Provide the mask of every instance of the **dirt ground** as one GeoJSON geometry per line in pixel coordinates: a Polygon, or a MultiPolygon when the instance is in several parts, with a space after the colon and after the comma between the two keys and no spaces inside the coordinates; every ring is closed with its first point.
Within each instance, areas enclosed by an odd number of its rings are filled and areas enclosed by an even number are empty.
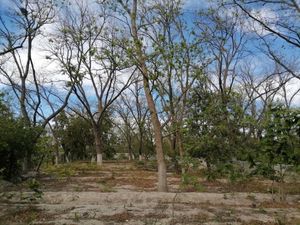
{"type": "Polygon", "coordinates": [[[275,194],[271,194],[272,182],[258,178],[241,182],[231,183],[224,179],[209,182],[200,174],[193,174],[198,179],[191,184],[183,184],[180,176],[174,173],[168,173],[169,193],[156,193],[156,172],[142,167],[134,163],[128,162],[107,162],[101,167],[88,163],[79,163],[56,166],[49,166],[43,169],[41,174],[34,180],[30,179],[18,185],[7,186],[0,194],[0,225],[18,225],[22,224],[49,225],[111,225],[118,224],[141,225],[186,224],[227,225],[258,225],[262,224],[271,225],[300,225],[300,180],[292,179],[281,187],[285,194],[279,196],[276,184],[273,190],[275,194]],[[284,200],[279,198],[284,196],[284,200]]]}

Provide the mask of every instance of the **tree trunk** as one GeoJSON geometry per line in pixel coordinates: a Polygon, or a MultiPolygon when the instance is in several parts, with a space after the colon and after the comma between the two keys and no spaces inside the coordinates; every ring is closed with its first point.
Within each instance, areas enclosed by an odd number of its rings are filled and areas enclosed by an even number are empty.
{"type": "Polygon", "coordinates": [[[130,161],[134,159],[132,151],[132,149],[131,136],[129,135],[131,135],[128,131],[128,139],[127,137],[128,143],[128,153],[129,159],[130,161]]]}
{"type": "Polygon", "coordinates": [[[59,163],[59,156],[58,152],[56,152],[55,159],[55,165],[58,165],[59,163]]]}
{"type": "Polygon", "coordinates": [[[70,161],[68,154],[65,154],[65,159],[66,163],[69,163],[70,161]]]}
{"type": "Polygon", "coordinates": [[[93,132],[95,141],[96,155],[96,161],[97,165],[100,165],[100,167],[103,163],[102,149],[102,145],[101,136],[99,130],[95,125],[93,128],[93,132]]]}
{"type": "Polygon", "coordinates": [[[54,140],[53,138],[53,143],[55,150],[55,165],[58,165],[59,163],[59,142],[55,136],[54,134],[53,136],[54,140]]]}
{"type": "Polygon", "coordinates": [[[36,147],[39,137],[40,136],[36,136],[36,138],[35,136],[33,140],[32,138],[32,142],[31,144],[32,148],[28,149],[26,152],[23,164],[23,172],[27,172],[33,169],[34,165],[32,159],[34,147],[35,145],[36,147]]]}
{"type": "Polygon", "coordinates": [[[132,151],[131,144],[129,144],[128,149],[128,156],[130,161],[133,160],[133,156],[132,151]]]}
{"type": "Polygon", "coordinates": [[[24,172],[28,171],[27,159],[26,156],[23,160],[22,165],[22,172],[24,172]]]}
{"type": "Polygon", "coordinates": [[[139,147],[139,161],[142,161],[143,159],[142,153],[143,145],[143,132],[142,134],[141,130],[140,128],[140,132],[139,147]]]}
{"type": "Polygon", "coordinates": [[[23,172],[27,172],[31,170],[33,167],[32,157],[32,153],[31,150],[28,150],[26,153],[25,157],[23,161],[22,168],[23,172]]]}
{"type": "MultiPolygon", "coordinates": [[[[182,139],[182,135],[180,131],[180,130],[177,129],[176,134],[177,132],[176,136],[177,140],[177,144],[179,151],[180,160],[183,161],[184,153],[184,149],[182,139]]],[[[184,174],[185,172],[185,168],[183,167],[181,167],[181,173],[184,174]]]]}
{"type": "Polygon", "coordinates": [[[170,152],[173,153],[172,158],[172,160],[174,164],[174,168],[177,174],[179,174],[180,170],[180,166],[178,162],[177,157],[178,153],[176,147],[177,143],[176,132],[174,135],[170,135],[169,141],[170,143],[170,152]]]}
{"type": "Polygon", "coordinates": [[[138,61],[138,65],[143,77],[143,86],[147,102],[151,117],[151,121],[154,129],[154,135],[156,155],[158,167],[158,191],[163,192],[167,192],[168,190],[167,186],[166,165],[163,150],[162,130],[160,122],[157,114],[157,110],[155,104],[151,91],[149,83],[149,76],[148,69],[146,65],[146,59],[144,54],[142,50],[142,43],[138,36],[136,16],[137,16],[137,0],[134,0],[132,6],[132,10],[130,14],[131,20],[132,36],[134,40],[135,47],[135,51],[138,61]]]}
{"type": "MultiPolygon", "coordinates": [[[[154,129],[154,133],[155,145],[156,155],[158,167],[158,191],[163,192],[167,192],[168,190],[167,186],[166,165],[163,150],[163,144],[161,126],[160,122],[158,118],[157,112],[151,91],[149,85],[148,79],[144,76],[143,81],[145,93],[148,105],[150,111],[152,124],[154,129]]],[[[146,74],[148,73],[145,64],[141,66],[143,67],[142,68],[146,74]]]]}

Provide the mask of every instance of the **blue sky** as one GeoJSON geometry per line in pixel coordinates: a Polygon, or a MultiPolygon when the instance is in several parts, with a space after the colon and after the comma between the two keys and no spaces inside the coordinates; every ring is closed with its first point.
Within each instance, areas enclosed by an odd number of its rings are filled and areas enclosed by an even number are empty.
{"type": "MultiPolygon", "coordinates": [[[[249,33],[248,35],[253,38],[247,42],[247,48],[255,54],[251,55],[252,60],[251,62],[255,64],[253,67],[256,67],[256,73],[259,74],[265,69],[265,67],[271,66],[271,61],[266,58],[263,53],[259,52],[258,46],[259,40],[255,38],[253,34],[249,33]]],[[[184,6],[183,5],[184,18],[187,22],[190,27],[193,26],[192,22],[195,18],[195,9],[199,9],[208,7],[210,5],[215,3],[216,1],[192,0],[186,0],[184,6]]],[[[292,58],[300,58],[300,52],[299,50],[287,45],[279,39],[274,39],[272,46],[275,50],[279,51],[285,55],[285,57],[292,58]],[[284,44],[285,49],[281,48],[284,44]]],[[[47,70],[51,68],[51,70],[57,67],[56,65],[45,65],[50,62],[46,62],[44,52],[39,48],[34,50],[35,57],[35,61],[39,63],[38,68],[47,70]]],[[[4,16],[3,15],[5,8],[14,5],[11,0],[0,0],[0,4],[1,6],[0,11],[0,15],[4,16]]],[[[296,99],[296,104],[300,106],[300,97],[296,99]]],[[[291,89],[295,90],[298,84],[296,82],[291,89]]],[[[62,75],[58,75],[59,78],[62,75]]]]}

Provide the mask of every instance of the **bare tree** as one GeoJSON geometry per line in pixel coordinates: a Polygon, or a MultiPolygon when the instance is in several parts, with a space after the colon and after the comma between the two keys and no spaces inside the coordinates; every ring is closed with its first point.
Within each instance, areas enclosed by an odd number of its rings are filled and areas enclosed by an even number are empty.
{"type": "Polygon", "coordinates": [[[300,13],[299,6],[299,2],[294,0],[278,0],[274,1],[270,0],[259,0],[255,1],[249,0],[244,1],[238,0],[233,0],[233,4],[245,15],[259,27],[266,32],[257,32],[265,46],[265,52],[269,57],[288,71],[294,78],[300,79],[298,68],[291,67],[288,52],[294,51],[298,51],[300,47],[300,38],[299,34],[300,22],[299,17],[300,13]],[[277,46],[282,46],[279,51],[277,46]]]}
{"type": "Polygon", "coordinates": [[[291,108],[294,101],[297,96],[300,96],[300,87],[296,85],[294,85],[298,83],[298,80],[295,79],[288,79],[289,76],[288,74],[287,77],[278,76],[279,83],[283,84],[282,85],[281,89],[279,90],[279,94],[282,98],[284,103],[284,106],[289,109],[290,108],[291,108]],[[296,87],[293,91],[293,88],[289,88],[293,85],[297,86],[296,87]],[[290,82],[286,82],[287,78],[289,81],[290,82]]]}
{"type": "MultiPolygon", "coordinates": [[[[146,121],[149,116],[149,110],[146,105],[145,98],[143,91],[143,87],[140,80],[135,77],[135,82],[126,90],[128,91],[123,92],[118,105],[117,111],[121,114],[127,115],[121,117],[124,123],[125,124],[132,123],[132,125],[130,125],[131,129],[127,133],[124,129],[124,135],[132,134],[131,130],[135,130],[138,135],[138,142],[139,142],[138,146],[139,160],[143,160],[143,155],[144,143],[146,139],[146,121]],[[128,121],[128,117],[130,117],[130,121],[128,121]]],[[[129,126],[126,127],[129,128],[129,126]]]]}
{"type": "MultiPolygon", "coordinates": [[[[54,5],[52,1],[40,0],[28,0],[24,1],[16,1],[15,7],[9,12],[8,17],[13,25],[9,26],[5,23],[9,21],[3,17],[0,18],[1,27],[0,30],[2,40],[7,43],[7,50],[0,68],[0,74],[3,78],[1,82],[11,89],[15,96],[19,105],[20,110],[20,114],[26,126],[31,127],[40,127],[44,128],[56,115],[64,109],[71,94],[71,88],[68,88],[65,92],[61,91],[60,94],[52,95],[51,101],[46,101],[44,93],[41,89],[47,90],[47,84],[43,82],[41,72],[36,70],[36,63],[33,58],[33,54],[34,48],[38,45],[35,41],[37,37],[41,37],[42,32],[42,28],[48,24],[53,22],[54,15],[54,5]],[[48,107],[53,107],[53,111],[50,113],[46,111],[48,107]],[[15,34],[17,26],[19,33],[15,34]],[[55,105],[53,102],[60,103],[55,105]]],[[[34,138],[33,145],[35,144],[42,133],[44,129],[39,129],[34,138]]],[[[27,161],[29,167],[31,163],[31,152],[27,152],[27,161]]]]}
{"type": "MultiPolygon", "coordinates": [[[[241,68],[241,74],[237,82],[240,84],[240,92],[243,96],[244,103],[243,107],[245,115],[250,115],[254,121],[250,125],[249,130],[248,134],[256,138],[261,138],[262,128],[261,124],[265,118],[265,113],[269,105],[274,103],[275,99],[280,96],[281,90],[283,95],[285,95],[287,101],[286,89],[286,85],[291,81],[291,76],[278,64],[274,63],[271,68],[267,68],[260,73],[254,72],[255,68],[251,67],[251,62],[246,62],[241,68]]],[[[292,95],[291,102],[294,97],[292,95]]],[[[297,92],[294,93],[296,96],[297,92]]]]}
{"type": "Polygon", "coordinates": [[[107,15],[104,7],[97,8],[98,4],[92,5],[82,2],[78,2],[70,8],[67,8],[63,13],[58,37],[54,37],[59,40],[52,48],[52,55],[59,63],[64,72],[69,78],[70,85],[73,85],[73,92],[76,97],[74,106],[70,106],[74,112],[89,121],[93,129],[97,156],[97,164],[101,165],[103,149],[102,136],[103,133],[102,128],[104,120],[108,115],[108,111],[112,104],[131,83],[131,78],[136,70],[131,68],[123,56],[125,55],[122,49],[118,47],[117,41],[122,36],[114,28],[112,24],[107,25],[107,15]],[[97,14],[95,7],[100,10],[97,14]]]}
{"type": "MultiPolygon", "coordinates": [[[[21,29],[17,29],[20,27],[18,27],[20,20],[19,16],[28,16],[28,13],[33,13],[27,11],[28,9],[21,4],[21,1],[15,1],[10,7],[12,8],[3,11],[3,15],[0,16],[0,46],[1,44],[0,56],[2,56],[8,53],[10,53],[18,49],[19,49],[23,48],[28,36],[25,31],[26,30],[21,29]],[[9,23],[8,19],[9,20],[11,20],[15,23],[9,23]]],[[[25,3],[25,5],[27,4],[29,3],[25,3]]]]}
{"type": "Polygon", "coordinates": [[[133,140],[136,135],[136,131],[135,126],[136,124],[132,116],[131,110],[128,106],[124,107],[128,101],[124,98],[123,94],[120,99],[121,100],[117,102],[115,109],[116,107],[117,117],[119,121],[116,121],[115,124],[118,128],[122,134],[127,144],[128,155],[129,159],[130,160],[134,159],[133,148],[133,140]]]}
{"type": "Polygon", "coordinates": [[[226,103],[226,99],[231,93],[234,87],[234,84],[238,75],[237,69],[239,64],[247,54],[246,47],[247,40],[246,35],[240,27],[240,21],[238,17],[225,12],[221,7],[216,9],[210,9],[209,11],[201,12],[197,21],[197,25],[199,32],[200,43],[202,43],[208,57],[211,57],[211,62],[207,70],[208,76],[211,77],[210,82],[215,89],[220,93],[223,103],[226,103]]]}

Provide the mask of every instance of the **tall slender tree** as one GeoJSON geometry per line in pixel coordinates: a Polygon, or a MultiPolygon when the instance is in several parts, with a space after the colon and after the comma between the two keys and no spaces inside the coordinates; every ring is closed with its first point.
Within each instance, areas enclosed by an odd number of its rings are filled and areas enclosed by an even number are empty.
{"type": "MultiPolygon", "coordinates": [[[[125,17],[129,18],[129,22],[124,24],[129,28],[130,32],[132,43],[131,49],[128,50],[134,62],[139,70],[142,77],[144,90],[149,110],[154,131],[155,146],[157,162],[158,166],[158,191],[164,192],[168,190],[167,185],[167,171],[164,153],[163,150],[163,143],[162,128],[161,123],[159,119],[157,107],[154,100],[153,93],[151,89],[151,80],[153,80],[153,74],[150,69],[149,64],[149,56],[146,52],[145,48],[146,48],[143,38],[145,38],[141,29],[147,30],[149,28],[148,23],[145,18],[150,15],[146,13],[151,13],[151,3],[149,6],[148,4],[138,0],[126,1],[118,0],[121,10],[125,13],[125,17]]],[[[155,23],[155,21],[153,20],[150,22],[155,23]]],[[[156,3],[153,3],[153,8],[156,3]]]]}

